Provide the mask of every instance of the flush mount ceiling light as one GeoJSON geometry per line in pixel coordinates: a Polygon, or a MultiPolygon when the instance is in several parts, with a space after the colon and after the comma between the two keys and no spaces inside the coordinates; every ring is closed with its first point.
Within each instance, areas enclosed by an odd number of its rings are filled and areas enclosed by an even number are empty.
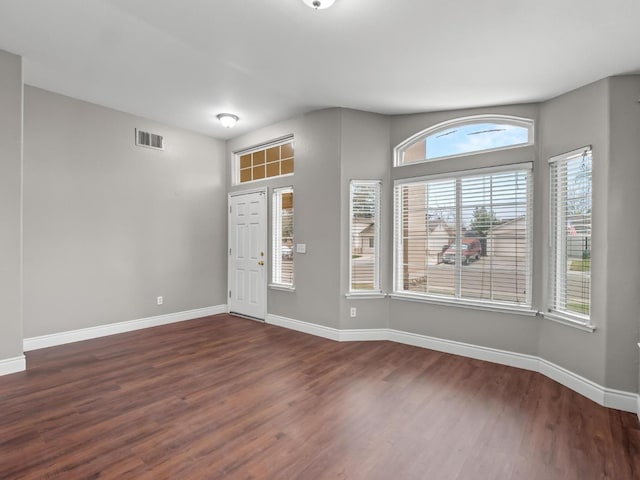
{"type": "Polygon", "coordinates": [[[221,113],[217,115],[217,118],[220,122],[225,128],[230,128],[234,126],[239,119],[239,117],[233,114],[227,113],[221,113]]]}
{"type": "Polygon", "coordinates": [[[316,10],[329,8],[330,6],[334,4],[335,0],[303,0],[304,3],[310,7],[316,9],[316,10]]]}

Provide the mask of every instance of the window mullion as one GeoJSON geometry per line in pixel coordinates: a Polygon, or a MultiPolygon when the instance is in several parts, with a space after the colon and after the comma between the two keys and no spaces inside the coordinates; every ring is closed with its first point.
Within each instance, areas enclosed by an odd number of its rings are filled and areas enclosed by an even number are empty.
{"type": "Polygon", "coordinates": [[[462,263],[463,265],[462,253],[462,182],[460,178],[456,178],[456,241],[455,239],[456,246],[456,259],[455,263],[456,269],[456,281],[455,298],[461,298],[462,282],[462,263]]]}
{"type": "MultiPolygon", "coordinates": [[[[491,300],[495,300],[494,275],[494,254],[489,257],[490,264],[489,262],[490,296],[491,300]]],[[[489,200],[490,208],[489,212],[492,213],[494,210],[494,203],[493,180],[493,176],[490,176],[489,185],[490,183],[489,200]]],[[[492,231],[494,225],[493,222],[493,215],[489,215],[489,232],[492,231]]],[[[485,248],[487,248],[486,241],[485,239],[485,248]]]]}

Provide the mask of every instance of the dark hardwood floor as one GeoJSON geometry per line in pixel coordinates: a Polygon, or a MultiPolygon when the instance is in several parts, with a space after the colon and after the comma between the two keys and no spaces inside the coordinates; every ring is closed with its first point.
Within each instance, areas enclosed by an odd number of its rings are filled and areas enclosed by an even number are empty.
{"type": "Polygon", "coordinates": [[[27,353],[28,371],[0,378],[0,478],[5,479],[237,479],[474,479],[577,479],[640,479],[640,428],[635,415],[607,409],[536,373],[389,342],[339,343],[226,315],[221,315],[27,353]]]}

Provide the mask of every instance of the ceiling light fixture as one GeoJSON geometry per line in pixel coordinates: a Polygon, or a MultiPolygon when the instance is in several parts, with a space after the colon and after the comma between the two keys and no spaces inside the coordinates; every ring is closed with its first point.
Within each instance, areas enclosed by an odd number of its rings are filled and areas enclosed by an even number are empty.
{"type": "Polygon", "coordinates": [[[217,118],[220,122],[225,128],[230,128],[234,126],[240,118],[236,115],[228,113],[221,113],[217,115],[217,118]]]}
{"type": "Polygon", "coordinates": [[[304,3],[310,7],[315,9],[315,10],[328,8],[332,5],[334,4],[335,0],[303,0],[304,3]]]}

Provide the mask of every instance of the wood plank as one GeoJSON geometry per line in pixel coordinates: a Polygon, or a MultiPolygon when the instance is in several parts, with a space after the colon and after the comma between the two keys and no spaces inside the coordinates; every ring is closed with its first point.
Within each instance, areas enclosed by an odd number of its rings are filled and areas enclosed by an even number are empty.
{"type": "Polygon", "coordinates": [[[0,377],[0,479],[73,478],[155,479],[159,478],[350,479],[603,479],[640,479],[640,429],[636,416],[603,407],[537,373],[390,342],[357,342],[339,343],[227,315],[221,315],[55,347],[27,353],[28,371],[0,377]]]}

